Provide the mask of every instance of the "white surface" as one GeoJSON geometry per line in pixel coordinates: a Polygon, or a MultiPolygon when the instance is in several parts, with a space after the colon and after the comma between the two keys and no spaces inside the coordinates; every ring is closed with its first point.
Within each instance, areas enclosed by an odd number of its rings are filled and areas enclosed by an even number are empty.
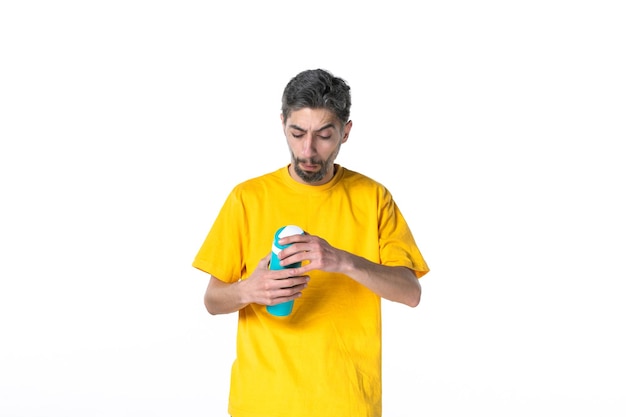
{"type": "Polygon", "coordinates": [[[0,353],[0,415],[9,417],[62,416],[226,416],[230,364],[234,354],[236,316],[209,316],[201,302],[208,277],[190,265],[229,190],[240,181],[287,164],[289,156],[280,127],[280,97],[286,81],[302,69],[323,67],[347,79],[353,88],[353,130],[337,161],[387,184],[407,218],[432,271],[422,279],[423,300],[417,309],[384,302],[384,404],[386,417],[626,415],[624,340],[625,295],[624,152],[626,102],[625,17],[618,1],[442,2],[329,3],[257,2],[7,1],[0,4],[0,353]]]}

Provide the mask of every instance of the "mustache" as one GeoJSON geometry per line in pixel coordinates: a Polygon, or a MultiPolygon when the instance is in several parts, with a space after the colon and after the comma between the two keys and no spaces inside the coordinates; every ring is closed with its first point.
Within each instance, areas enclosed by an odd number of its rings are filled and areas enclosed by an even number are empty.
{"type": "Polygon", "coordinates": [[[324,161],[320,159],[310,158],[307,159],[295,158],[295,162],[298,163],[312,164],[323,165],[324,163],[324,161]]]}

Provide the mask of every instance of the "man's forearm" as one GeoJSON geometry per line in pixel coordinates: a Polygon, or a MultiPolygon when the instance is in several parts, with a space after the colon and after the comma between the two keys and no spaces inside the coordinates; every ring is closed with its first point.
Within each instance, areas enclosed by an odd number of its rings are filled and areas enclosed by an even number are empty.
{"type": "Polygon", "coordinates": [[[240,292],[238,287],[241,283],[241,281],[234,283],[226,283],[212,276],[211,276],[204,298],[204,303],[208,312],[213,315],[222,314],[226,314],[238,311],[247,305],[246,303],[241,300],[240,292]]]}
{"type": "Polygon", "coordinates": [[[345,274],[349,276],[356,281],[367,287],[380,296],[391,301],[402,303],[411,307],[415,307],[419,304],[421,297],[421,286],[417,278],[412,270],[408,268],[399,266],[387,266],[374,263],[364,258],[355,255],[349,254],[349,260],[345,274]]]}

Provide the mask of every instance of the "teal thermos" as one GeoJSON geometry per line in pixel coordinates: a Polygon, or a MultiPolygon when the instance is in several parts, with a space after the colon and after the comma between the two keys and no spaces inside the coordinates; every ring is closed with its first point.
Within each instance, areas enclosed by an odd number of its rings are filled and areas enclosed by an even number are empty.
{"type": "MultiPolygon", "coordinates": [[[[285,266],[281,266],[279,262],[278,255],[282,250],[290,246],[291,245],[281,245],[277,242],[284,237],[305,233],[299,226],[290,225],[279,228],[275,233],[272,247],[272,251],[269,269],[272,270],[277,270],[300,267],[302,263],[298,262],[285,266]]],[[[269,313],[276,316],[287,316],[292,312],[294,300],[293,300],[271,306],[266,307],[269,313]]]]}

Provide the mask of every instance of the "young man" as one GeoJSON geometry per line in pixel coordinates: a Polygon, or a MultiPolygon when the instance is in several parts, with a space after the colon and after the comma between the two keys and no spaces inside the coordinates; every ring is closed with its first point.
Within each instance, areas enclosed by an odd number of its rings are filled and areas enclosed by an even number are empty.
{"type": "Polygon", "coordinates": [[[236,358],[232,367],[229,410],[232,417],[381,417],[381,298],[415,307],[420,302],[421,288],[418,279],[429,271],[406,222],[387,189],[372,179],[334,163],[342,144],[347,141],[352,125],[350,88],[345,81],[323,70],[306,70],[290,80],[283,93],[281,118],[291,157],[291,164],[276,171],[241,183],[232,190],[192,264],[211,275],[204,299],[207,310],[212,314],[239,312],[236,358]],[[305,234],[282,238],[280,245],[291,245],[278,254],[283,266],[301,262],[301,266],[293,269],[269,270],[271,244],[276,230],[285,225],[298,225],[305,234]],[[271,315],[265,307],[295,299],[292,314],[282,317],[271,315]]]}

